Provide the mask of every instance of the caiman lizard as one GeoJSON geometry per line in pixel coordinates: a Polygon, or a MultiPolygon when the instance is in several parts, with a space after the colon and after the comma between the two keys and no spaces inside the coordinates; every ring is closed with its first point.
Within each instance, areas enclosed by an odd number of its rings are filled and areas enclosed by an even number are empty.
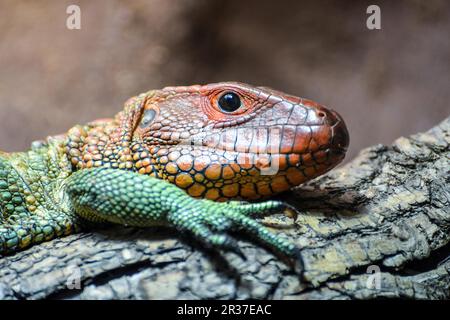
{"type": "Polygon", "coordinates": [[[215,84],[173,87],[149,91],[129,99],[123,110],[111,119],[103,119],[71,128],[66,134],[49,137],[43,141],[34,142],[30,151],[14,153],[0,152],[0,255],[12,253],[38,243],[74,233],[89,225],[112,223],[141,227],[164,225],[193,236],[207,247],[232,251],[241,255],[235,240],[228,232],[239,230],[247,233],[285,256],[299,257],[299,249],[287,240],[269,231],[255,219],[281,211],[295,218],[294,209],[280,201],[254,202],[297,186],[332,169],[344,158],[349,141],[346,125],[336,112],[310,100],[290,95],[265,87],[256,87],[234,81],[215,84]]]}

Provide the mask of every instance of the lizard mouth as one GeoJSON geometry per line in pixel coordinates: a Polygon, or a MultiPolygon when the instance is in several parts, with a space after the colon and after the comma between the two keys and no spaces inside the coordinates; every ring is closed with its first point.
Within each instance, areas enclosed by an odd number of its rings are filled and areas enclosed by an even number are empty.
{"type": "Polygon", "coordinates": [[[228,129],[218,133],[213,133],[205,136],[196,143],[190,143],[193,145],[197,145],[227,152],[234,152],[242,154],[269,155],[296,155],[300,156],[310,154],[320,158],[322,154],[341,156],[345,156],[349,142],[348,132],[345,125],[342,121],[336,121],[332,126],[328,125],[319,125],[309,126],[301,125],[297,126],[291,125],[277,125],[269,127],[243,127],[235,129],[228,129]]]}
{"type": "Polygon", "coordinates": [[[331,121],[332,125],[331,124],[332,134],[332,140],[330,144],[332,148],[345,154],[349,145],[349,134],[346,126],[343,120],[339,114],[333,110],[329,110],[333,118],[331,121]]]}
{"type": "Polygon", "coordinates": [[[329,153],[341,153],[345,154],[349,143],[349,135],[345,123],[339,114],[332,110],[321,107],[308,113],[308,118],[301,120],[292,121],[288,118],[273,119],[267,120],[262,124],[251,122],[237,126],[225,128],[219,131],[213,131],[196,137],[192,137],[191,144],[200,145],[213,148],[220,150],[240,153],[263,154],[297,154],[314,153],[318,151],[324,151],[329,149],[329,153]]]}

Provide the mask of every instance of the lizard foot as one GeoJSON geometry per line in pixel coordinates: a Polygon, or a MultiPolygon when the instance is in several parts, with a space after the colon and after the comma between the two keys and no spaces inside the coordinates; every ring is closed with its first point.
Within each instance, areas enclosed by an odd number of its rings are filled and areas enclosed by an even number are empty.
{"type": "Polygon", "coordinates": [[[295,220],[297,216],[297,210],[289,205],[279,201],[268,201],[260,203],[248,203],[238,202],[218,203],[206,200],[194,200],[189,203],[185,203],[185,207],[176,206],[169,214],[168,217],[169,222],[181,232],[189,233],[202,243],[208,248],[214,248],[233,252],[245,259],[244,255],[239,248],[235,239],[230,236],[227,232],[234,231],[241,231],[251,235],[257,240],[268,246],[276,252],[288,257],[294,260],[294,266],[297,272],[301,273],[303,266],[300,250],[292,243],[288,240],[270,231],[252,217],[262,217],[279,212],[283,212],[288,216],[295,220]]]}
{"type": "Polygon", "coordinates": [[[189,234],[201,242],[208,248],[234,252],[241,257],[245,257],[234,239],[229,232],[236,231],[249,234],[278,253],[294,259],[301,266],[301,257],[297,247],[287,239],[270,231],[253,218],[259,218],[272,214],[282,212],[295,219],[298,212],[294,208],[280,201],[269,201],[258,203],[251,203],[235,202],[221,203],[203,199],[194,199],[177,187],[165,181],[131,172],[104,168],[82,170],[73,174],[69,179],[66,188],[76,213],[86,220],[95,222],[104,221],[140,227],[156,225],[169,225],[182,233],[189,234]]]}

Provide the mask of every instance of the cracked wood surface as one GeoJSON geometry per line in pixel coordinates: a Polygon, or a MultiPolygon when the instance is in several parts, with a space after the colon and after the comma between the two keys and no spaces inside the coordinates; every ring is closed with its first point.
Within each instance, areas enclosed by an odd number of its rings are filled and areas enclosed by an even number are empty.
{"type": "Polygon", "coordinates": [[[245,238],[241,238],[240,245],[247,258],[246,262],[231,253],[222,255],[202,250],[198,245],[168,229],[134,229],[119,226],[77,234],[42,244],[11,256],[0,258],[0,299],[28,299],[51,298],[78,299],[191,299],[212,298],[299,299],[402,298],[437,299],[450,298],[450,174],[450,117],[428,132],[397,139],[391,147],[379,145],[363,150],[357,158],[345,166],[279,197],[300,209],[303,213],[294,226],[287,218],[275,216],[263,220],[275,232],[281,232],[301,246],[305,265],[304,281],[300,279],[291,268],[263,248],[245,238]],[[376,275],[370,272],[381,271],[376,275]]]}

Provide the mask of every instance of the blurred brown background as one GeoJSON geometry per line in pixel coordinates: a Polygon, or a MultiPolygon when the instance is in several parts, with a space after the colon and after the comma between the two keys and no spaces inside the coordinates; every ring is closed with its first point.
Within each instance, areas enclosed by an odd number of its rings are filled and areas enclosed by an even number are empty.
{"type": "Polygon", "coordinates": [[[113,115],[121,109],[124,101],[129,97],[152,88],[232,80],[273,87],[286,92],[312,99],[336,109],[346,120],[351,136],[350,160],[361,148],[377,143],[389,143],[399,136],[426,130],[450,114],[450,73],[450,1],[276,1],[176,0],[126,1],[110,0],[84,1],[10,1],[0,0],[0,150],[15,151],[27,149],[32,141],[53,134],[62,133],[75,124],[113,115]],[[381,6],[382,30],[369,31],[366,27],[366,8],[370,3],[381,6]],[[67,30],[66,25],[66,7],[74,3],[81,7],[81,30],[67,30]]]}

